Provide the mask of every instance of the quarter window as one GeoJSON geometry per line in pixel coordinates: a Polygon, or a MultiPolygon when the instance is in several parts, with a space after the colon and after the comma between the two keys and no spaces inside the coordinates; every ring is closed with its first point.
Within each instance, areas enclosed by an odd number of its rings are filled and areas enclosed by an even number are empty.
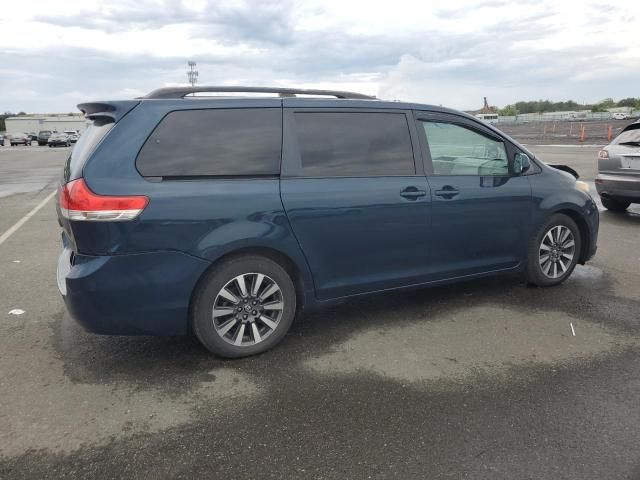
{"type": "Polygon", "coordinates": [[[488,137],[473,130],[455,124],[435,122],[422,122],[427,139],[435,175],[464,175],[487,176],[504,176],[509,175],[507,156],[504,143],[488,137]]]}
{"type": "Polygon", "coordinates": [[[188,176],[241,176],[278,175],[280,170],[282,121],[280,108],[263,108],[259,109],[219,109],[185,110],[171,112],[161,121],[144,145],[138,156],[136,166],[143,176],[175,177],[188,176]]]}
{"type": "Polygon", "coordinates": [[[415,175],[415,170],[411,142],[406,115],[399,113],[296,112],[294,116],[295,124],[300,153],[300,163],[298,172],[292,172],[295,176],[314,177],[415,175]]]}

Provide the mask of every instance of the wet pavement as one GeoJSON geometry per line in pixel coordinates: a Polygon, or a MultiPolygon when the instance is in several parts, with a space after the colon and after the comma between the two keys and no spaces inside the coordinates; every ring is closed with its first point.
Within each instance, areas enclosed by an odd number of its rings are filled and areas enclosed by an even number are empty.
{"type": "MultiPolygon", "coordinates": [[[[0,246],[0,316],[0,478],[286,478],[335,478],[640,479],[640,205],[621,215],[602,211],[598,256],[561,286],[548,289],[529,288],[513,277],[485,279],[466,283],[358,299],[303,317],[277,349],[249,359],[226,361],[211,356],[191,338],[105,337],[87,334],[68,317],[56,288],[55,261],[61,244],[52,200],[0,246]],[[15,307],[26,311],[21,316],[7,314],[15,307]]],[[[0,195],[0,235],[49,194],[68,151],[13,147],[0,152],[0,192],[18,191],[23,193],[0,195]]],[[[532,147],[545,161],[571,164],[589,181],[597,149],[532,147]]]]}

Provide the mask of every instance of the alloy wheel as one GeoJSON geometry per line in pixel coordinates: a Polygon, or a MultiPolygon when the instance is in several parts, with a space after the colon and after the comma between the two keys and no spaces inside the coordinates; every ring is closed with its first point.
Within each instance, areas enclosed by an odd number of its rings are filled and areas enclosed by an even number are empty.
{"type": "Polygon", "coordinates": [[[544,236],[539,247],[539,265],[544,275],[549,278],[555,279],[561,277],[571,267],[576,251],[574,235],[570,229],[563,225],[555,225],[548,230],[544,236]]]}
{"type": "Polygon", "coordinates": [[[270,336],[278,326],[283,314],[284,305],[283,294],[279,285],[269,276],[259,273],[245,273],[237,276],[224,285],[217,295],[213,304],[212,319],[215,331],[224,340],[228,343],[235,346],[250,346],[258,344],[270,336]]]}

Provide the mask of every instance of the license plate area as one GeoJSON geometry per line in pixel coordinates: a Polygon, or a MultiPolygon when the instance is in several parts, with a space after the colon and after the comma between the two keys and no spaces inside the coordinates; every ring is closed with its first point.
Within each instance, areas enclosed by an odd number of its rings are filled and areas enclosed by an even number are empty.
{"type": "Polygon", "coordinates": [[[621,159],[621,167],[625,169],[640,170],[640,156],[622,156],[621,159]]]}

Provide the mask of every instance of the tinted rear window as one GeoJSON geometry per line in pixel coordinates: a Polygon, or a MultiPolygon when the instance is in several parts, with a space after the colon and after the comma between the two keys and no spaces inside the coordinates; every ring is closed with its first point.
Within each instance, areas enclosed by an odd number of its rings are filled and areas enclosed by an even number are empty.
{"type": "Polygon", "coordinates": [[[200,176],[278,175],[280,170],[282,125],[280,108],[261,108],[259,109],[220,109],[175,111],[168,114],[159,124],[144,145],[138,156],[137,167],[142,176],[165,177],[200,176]]]}
{"type": "Polygon", "coordinates": [[[79,138],[71,152],[63,171],[64,179],[67,182],[81,177],[83,168],[89,156],[100,142],[114,125],[112,122],[107,122],[95,121],[79,138]]]}
{"type": "Polygon", "coordinates": [[[295,116],[295,123],[300,149],[300,176],[314,177],[321,176],[378,176],[413,175],[415,171],[409,130],[405,115],[400,113],[392,113],[298,112],[295,116]]]}

